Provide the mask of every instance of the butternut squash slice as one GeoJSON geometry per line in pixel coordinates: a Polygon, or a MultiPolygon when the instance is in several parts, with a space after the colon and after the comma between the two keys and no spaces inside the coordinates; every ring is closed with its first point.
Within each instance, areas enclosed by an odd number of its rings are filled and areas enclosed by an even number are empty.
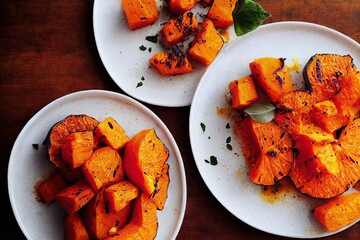
{"type": "Polygon", "coordinates": [[[216,29],[213,23],[210,19],[206,18],[202,23],[201,29],[195,38],[192,42],[190,47],[188,51],[189,55],[198,61],[206,65],[211,64],[222,48],[224,44],[224,41],[222,37],[216,29]]]}
{"type": "Polygon", "coordinates": [[[228,27],[234,24],[232,13],[235,8],[235,7],[237,0],[214,0],[211,6],[207,15],[207,17],[213,21],[215,27],[228,27]]]}
{"type": "Polygon", "coordinates": [[[187,73],[193,71],[193,68],[190,62],[185,54],[180,47],[176,46],[173,46],[171,52],[162,52],[156,53],[150,60],[149,58],[149,63],[162,75],[175,75],[187,73]]]}
{"type": "Polygon", "coordinates": [[[131,138],[125,148],[124,153],[123,165],[127,176],[133,184],[143,191],[147,197],[154,193],[158,179],[158,174],[162,172],[163,165],[167,160],[169,155],[168,150],[164,144],[157,136],[154,129],[150,128],[151,129],[146,129],[139,132],[131,138]]]}
{"type": "Polygon", "coordinates": [[[309,60],[306,64],[303,70],[303,76],[307,89],[311,92],[313,92],[312,95],[317,98],[317,102],[331,99],[339,90],[339,77],[354,73],[357,71],[356,67],[353,63],[353,59],[350,55],[346,55],[342,56],[337,54],[314,54],[309,60]]]}
{"type": "Polygon", "coordinates": [[[157,8],[156,1],[154,0],[121,0],[121,2],[126,18],[130,30],[135,30],[150,25],[154,23],[158,20],[159,16],[159,12],[157,8]]]}
{"type": "Polygon", "coordinates": [[[253,183],[263,185],[273,185],[278,181],[289,174],[293,163],[293,142],[289,134],[284,130],[273,122],[263,123],[255,122],[251,117],[247,116],[241,123],[239,135],[244,145],[244,150],[247,150],[244,154],[246,161],[250,164],[249,178],[253,183]]]}
{"type": "Polygon", "coordinates": [[[95,194],[88,183],[87,183],[86,179],[82,178],[75,183],[71,185],[56,195],[56,200],[64,210],[67,214],[71,215],[79,210],[91,200],[95,194]]]}
{"type": "Polygon", "coordinates": [[[156,205],[146,196],[142,192],[135,200],[133,209],[134,208],[131,218],[130,223],[123,228],[118,231],[115,235],[107,238],[104,240],[122,240],[126,239],[130,240],[153,240],[156,235],[158,227],[158,223],[157,210],[156,205]]]}
{"type": "Polygon", "coordinates": [[[353,192],[353,193],[342,195],[330,200],[326,203],[315,208],[314,215],[317,220],[328,230],[333,232],[345,227],[351,224],[360,219],[360,192],[353,192]]]}
{"type": "Polygon", "coordinates": [[[97,192],[95,197],[82,209],[82,214],[86,228],[89,234],[92,239],[103,239],[111,236],[115,234],[128,223],[131,217],[131,213],[133,206],[132,201],[124,208],[117,212],[111,211],[108,207],[106,200],[104,190],[106,189],[102,188],[97,192]]]}
{"type": "Polygon", "coordinates": [[[196,32],[198,28],[198,22],[195,16],[192,12],[188,11],[187,11],[180,15],[179,15],[175,18],[173,18],[166,22],[163,26],[162,30],[162,34],[164,37],[164,42],[166,46],[171,46],[175,44],[196,32]]]}
{"type": "Polygon", "coordinates": [[[39,184],[36,188],[37,192],[39,195],[41,200],[47,203],[52,203],[56,199],[56,195],[63,190],[68,187],[68,185],[66,181],[62,176],[60,173],[56,173],[55,175],[50,177],[50,178],[45,180],[39,184]]]}
{"type": "Polygon", "coordinates": [[[131,201],[137,197],[139,193],[139,189],[132,184],[131,182],[127,181],[123,181],[116,183],[106,187],[105,192],[105,196],[109,205],[109,207],[111,210],[116,212],[119,211],[128,205],[131,201]]]}
{"type": "Polygon", "coordinates": [[[65,216],[64,223],[63,222],[64,228],[64,239],[67,240],[89,240],[90,238],[88,234],[80,214],[78,213],[80,212],[73,213],[75,214],[65,216]]]}
{"type": "Polygon", "coordinates": [[[292,135],[295,142],[296,156],[294,160],[294,164],[291,171],[290,176],[296,188],[302,193],[315,198],[328,199],[339,195],[345,192],[350,187],[354,185],[360,178],[360,165],[352,161],[336,143],[316,143],[306,135],[292,135]]]}
{"type": "Polygon", "coordinates": [[[150,199],[156,204],[157,208],[157,209],[161,210],[164,208],[168,194],[168,189],[170,181],[169,174],[168,169],[169,171],[169,165],[165,163],[162,168],[161,172],[157,173],[157,181],[155,185],[155,191],[151,194],[150,199]]]}
{"type": "Polygon", "coordinates": [[[85,176],[94,191],[97,192],[101,187],[109,185],[114,183],[119,182],[125,179],[125,174],[123,166],[123,162],[121,157],[119,153],[111,147],[107,146],[94,151],[90,159],[86,161],[82,168],[85,176]]]}
{"type": "Polygon", "coordinates": [[[292,83],[292,79],[289,68],[285,63],[285,58],[263,57],[264,58],[259,58],[249,63],[250,68],[253,79],[258,83],[273,102],[274,102],[283,94],[294,90],[292,83]]]}
{"type": "Polygon", "coordinates": [[[129,139],[125,131],[114,118],[110,117],[107,117],[101,122],[99,124],[95,129],[94,131],[96,135],[97,136],[101,138],[106,144],[116,150],[119,150],[125,146],[129,139]]]}
{"type": "Polygon", "coordinates": [[[64,142],[61,147],[62,158],[66,165],[73,169],[82,166],[91,156],[93,152],[93,148],[95,147],[93,137],[93,131],[85,131],[83,132],[76,132],[69,135],[65,138],[64,142]]]}

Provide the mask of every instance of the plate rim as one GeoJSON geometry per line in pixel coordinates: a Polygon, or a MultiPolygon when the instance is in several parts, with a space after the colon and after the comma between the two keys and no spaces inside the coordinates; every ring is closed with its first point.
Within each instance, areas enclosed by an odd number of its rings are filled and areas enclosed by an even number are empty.
{"type": "MultiPolygon", "coordinates": [[[[280,234],[274,231],[270,231],[263,228],[250,223],[244,217],[240,217],[232,211],[231,206],[226,206],[223,199],[215,192],[213,188],[204,177],[205,175],[205,171],[201,169],[200,164],[202,163],[201,159],[196,159],[195,145],[194,141],[195,129],[194,115],[196,115],[195,108],[198,96],[202,85],[206,83],[206,77],[211,70],[211,66],[208,67],[204,73],[197,86],[190,106],[189,123],[189,136],[191,149],[195,162],[196,166],[203,181],[209,190],[218,202],[229,212],[239,220],[250,226],[263,232],[279,236],[306,239],[318,238],[331,236],[338,233],[343,231],[349,228],[358,222],[355,222],[335,232],[331,232],[329,231],[317,236],[308,236],[292,234],[293,235],[285,234],[280,234]]],[[[219,58],[224,53],[226,49],[230,48],[238,42],[243,40],[244,37],[248,37],[260,31],[267,30],[268,28],[285,27],[285,28],[290,26],[295,28],[300,26],[303,28],[314,28],[322,30],[332,34],[347,41],[352,45],[356,45],[360,47],[359,43],[353,39],[341,32],[326,26],[319,24],[310,22],[302,21],[279,21],[277,22],[273,22],[261,25],[255,30],[233,40],[232,42],[225,46],[214,61],[215,62],[220,61],[219,58]]]]}
{"type": "Polygon", "coordinates": [[[13,170],[16,159],[14,160],[15,150],[27,129],[37,121],[39,121],[39,116],[48,111],[55,105],[72,98],[76,98],[80,97],[81,99],[88,98],[93,95],[98,96],[100,95],[106,98],[115,98],[124,102],[129,103],[138,108],[138,110],[149,116],[149,119],[162,130],[170,143],[174,151],[177,164],[180,171],[179,174],[179,178],[182,186],[179,190],[182,196],[180,202],[181,209],[178,212],[178,220],[175,227],[172,232],[171,239],[175,239],[177,236],[183,223],[184,218],[187,205],[187,189],[186,174],[183,159],[180,150],[174,137],[168,128],[158,115],[156,115],[153,111],[137,100],[123,94],[107,90],[94,89],[92,90],[82,90],[70,93],[55,99],[44,106],[33,115],[26,123],[20,131],[13,144],[9,157],[7,176],[8,199],[9,199],[12,211],[18,225],[26,238],[31,239],[22,219],[20,217],[16,206],[12,178],[13,170]]]}

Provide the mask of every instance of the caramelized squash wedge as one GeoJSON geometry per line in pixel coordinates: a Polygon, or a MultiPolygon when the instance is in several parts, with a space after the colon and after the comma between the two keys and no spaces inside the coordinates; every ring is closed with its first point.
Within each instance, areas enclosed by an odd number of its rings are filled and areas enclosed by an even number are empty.
{"type": "Polygon", "coordinates": [[[303,70],[303,76],[307,88],[318,101],[322,101],[331,99],[339,90],[339,81],[340,76],[342,76],[357,72],[356,66],[353,63],[353,58],[349,55],[327,54],[314,54],[309,60],[306,64],[303,70]]]}
{"type": "Polygon", "coordinates": [[[314,215],[317,220],[328,230],[333,232],[345,227],[351,224],[360,219],[360,192],[354,192],[349,194],[343,195],[330,200],[326,203],[319,206],[315,208],[314,215]]]}
{"type": "Polygon", "coordinates": [[[292,78],[290,73],[290,69],[288,67],[285,63],[285,58],[264,57],[256,59],[249,64],[252,76],[256,82],[260,83],[259,84],[272,101],[274,102],[283,94],[294,90],[292,83],[292,78]]]}
{"type": "Polygon", "coordinates": [[[131,138],[125,148],[124,155],[123,163],[126,175],[134,185],[144,192],[147,197],[155,193],[156,185],[159,179],[159,174],[161,174],[163,166],[167,160],[169,155],[168,150],[162,141],[157,136],[154,129],[150,128],[139,132],[131,138]]]}
{"type": "Polygon", "coordinates": [[[249,177],[253,183],[263,185],[273,185],[278,181],[289,174],[293,163],[293,143],[292,139],[288,133],[273,122],[263,123],[255,122],[251,117],[247,116],[241,123],[239,130],[242,132],[239,134],[244,145],[244,156],[250,166],[249,177]]]}

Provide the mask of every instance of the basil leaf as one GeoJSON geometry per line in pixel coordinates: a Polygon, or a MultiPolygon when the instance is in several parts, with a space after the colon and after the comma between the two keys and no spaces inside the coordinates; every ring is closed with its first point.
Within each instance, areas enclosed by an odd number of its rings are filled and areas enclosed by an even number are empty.
{"type": "Polygon", "coordinates": [[[256,102],[252,104],[244,109],[244,112],[248,114],[252,119],[258,122],[265,123],[269,122],[274,119],[276,112],[276,108],[272,103],[268,102],[256,102]]]}
{"type": "Polygon", "coordinates": [[[236,3],[234,11],[232,13],[233,18],[234,22],[234,27],[236,35],[239,36],[243,35],[251,31],[256,29],[265,19],[271,16],[268,12],[267,12],[257,3],[251,0],[240,0],[236,3]]]}

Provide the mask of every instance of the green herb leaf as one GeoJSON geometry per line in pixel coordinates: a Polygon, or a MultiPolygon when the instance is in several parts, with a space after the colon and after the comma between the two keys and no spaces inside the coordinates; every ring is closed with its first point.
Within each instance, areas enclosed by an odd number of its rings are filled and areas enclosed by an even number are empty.
{"type": "Polygon", "coordinates": [[[158,41],[159,34],[157,34],[153,36],[147,36],[145,39],[148,41],[155,43],[159,42],[158,41]]]}
{"type": "Polygon", "coordinates": [[[142,51],[145,51],[147,48],[143,45],[142,45],[138,48],[142,51]]]}
{"type": "Polygon", "coordinates": [[[138,82],[136,88],[143,86],[143,83],[142,82],[138,82]]]}
{"type": "Polygon", "coordinates": [[[210,164],[213,165],[217,165],[218,163],[217,158],[214,156],[210,156],[210,164]]]}
{"type": "Polygon", "coordinates": [[[200,123],[201,128],[204,133],[206,129],[206,127],[204,123],[200,123]]]}
{"type": "Polygon", "coordinates": [[[233,18],[234,22],[234,27],[236,35],[239,36],[243,35],[249,32],[254,30],[267,18],[271,16],[268,12],[267,12],[257,3],[251,0],[239,0],[236,4],[234,11],[232,13],[233,18]]]}
{"type": "Polygon", "coordinates": [[[276,108],[272,103],[263,101],[261,102],[256,102],[245,108],[244,111],[246,113],[255,120],[255,121],[264,123],[269,122],[275,117],[276,112],[276,108]]]}

